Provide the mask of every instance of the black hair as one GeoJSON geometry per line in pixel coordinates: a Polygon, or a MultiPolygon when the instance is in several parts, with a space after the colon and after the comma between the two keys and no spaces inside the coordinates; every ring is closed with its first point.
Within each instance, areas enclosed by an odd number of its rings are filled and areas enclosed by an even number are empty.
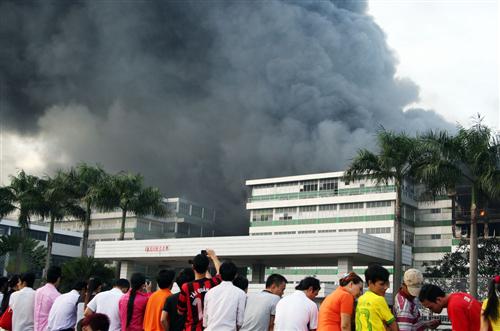
{"type": "Polygon", "coordinates": [[[439,287],[433,284],[424,284],[421,289],[419,295],[419,299],[421,302],[425,300],[436,303],[437,298],[440,297],[445,297],[446,295],[444,291],[439,287]]]}
{"type": "Polygon", "coordinates": [[[175,277],[175,271],[173,270],[168,270],[164,269],[159,271],[156,279],[159,287],[161,289],[169,288],[172,284],[175,277]]]}
{"type": "Polygon", "coordinates": [[[87,282],[83,280],[78,280],[75,282],[74,283],[72,287],[72,290],[75,290],[79,292],[87,288],[87,282]]]}
{"type": "Polygon", "coordinates": [[[0,313],[2,314],[7,310],[9,302],[10,296],[15,290],[15,288],[19,282],[20,276],[16,274],[13,274],[8,281],[7,286],[7,291],[3,297],[2,304],[1,302],[0,309],[0,313]]]}
{"type": "Polygon", "coordinates": [[[52,266],[48,269],[47,274],[47,282],[52,284],[56,283],[59,278],[61,277],[62,273],[62,271],[60,267],[58,266],[52,266]]]}
{"type": "Polygon", "coordinates": [[[380,265],[376,264],[373,264],[368,267],[365,271],[364,276],[365,274],[365,279],[367,284],[372,283],[376,283],[374,282],[381,281],[388,282],[390,274],[388,270],[380,265]]]}
{"type": "Polygon", "coordinates": [[[140,273],[134,273],[131,277],[130,284],[131,282],[131,288],[127,305],[127,315],[126,326],[128,327],[132,318],[133,312],[134,303],[137,291],[141,289],[141,287],[145,284],[146,280],[146,278],[144,274],[140,273]]]}
{"type": "Polygon", "coordinates": [[[349,273],[345,275],[339,280],[339,284],[340,286],[344,286],[348,285],[352,280],[353,284],[358,284],[363,282],[363,281],[360,276],[353,272],[349,272],[349,273]]]}
{"type": "Polygon", "coordinates": [[[180,271],[176,279],[176,284],[178,285],[179,289],[181,289],[183,284],[186,283],[196,280],[195,279],[194,270],[193,272],[192,268],[184,268],[184,269],[180,271]]]}
{"type": "Polygon", "coordinates": [[[295,288],[296,290],[300,290],[304,291],[310,289],[308,288],[312,287],[314,291],[321,289],[319,280],[313,277],[307,277],[303,279],[302,279],[299,283],[295,288]]]}
{"type": "Polygon", "coordinates": [[[238,271],[236,265],[232,262],[223,262],[220,267],[220,275],[223,281],[233,281],[238,271]]]}
{"type": "Polygon", "coordinates": [[[126,279],[122,278],[120,279],[119,279],[114,282],[114,286],[116,286],[120,288],[124,288],[129,289],[130,287],[130,282],[126,279]]]}
{"type": "Polygon", "coordinates": [[[488,299],[487,304],[484,310],[483,316],[493,321],[497,321],[499,318],[499,300],[498,293],[500,293],[500,279],[497,284],[497,276],[490,280],[488,290],[488,299]]]}
{"type": "Polygon", "coordinates": [[[244,291],[247,291],[249,283],[248,279],[246,277],[239,275],[235,277],[233,281],[233,285],[239,288],[244,291]]]}
{"type": "Polygon", "coordinates": [[[107,315],[100,313],[95,313],[85,317],[82,321],[81,326],[90,326],[92,330],[99,331],[109,331],[110,321],[107,315]]]}
{"type": "Polygon", "coordinates": [[[89,294],[91,294],[93,293],[101,287],[103,283],[101,279],[98,277],[93,277],[89,279],[88,286],[88,290],[89,294]]]}
{"type": "Polygon", "coordinates": [[[271,274],[267,279],[265,285],[266,288],[270,288],[273,284],[277,286],[279,286],[284,283],[288,283],[287,279],[283,276],[279,274],[271,274]]]}
{"type": "Polygon", "coordinates": [[[209,263],[210,263],[209,259],[207,255],[201,254],[199,254],[195,256],[191,262],[192,262],[193,268],[197,273],[204,274],[206,273],[209,267],[209,263]]]}
{"type": "Polygon", "coordinates": [[[25,272],[27,273],[23,273],[20,278],[21,282],[25,282],[27,287],[29,287],[33,288],[34,283],[36,278],[35,274],[31,272],[25,272]]]}

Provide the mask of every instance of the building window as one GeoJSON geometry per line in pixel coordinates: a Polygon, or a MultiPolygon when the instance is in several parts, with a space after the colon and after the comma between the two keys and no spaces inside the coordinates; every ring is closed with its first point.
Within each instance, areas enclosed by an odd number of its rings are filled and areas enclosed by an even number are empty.
{"type": "Polygon", "coordinates": [[[183,202],[179,202],[179,213],[186,215],[190,215],[190,208],[189,204],[187,204],[183,202]]]}
{"type": "Polygon", "coordinates": [[[389,227],[379,227],[375,228],[367,228],[365,233],[370,234],[380,234],[391,233],[391,228],[389,227]]]}
{"type": "Polygon", "coordinates": [[[328,179],[320,180],[319,190],[321,191],[326,190],[333,190],[337,192],[338,192],[338,179],[334,178],[330,178],[332,179],[328,179]]]}
{"type": "Polygon", "coordinates": [[[431,239],[441,239],[441,234],[431,234],[431,239]]]}
{"type": "Polygon", "coordinates": [[[296,213],[296,208],[294,207],[288,207],[286,208],[276,208],[276,210],[275,211],[278,216],[278,219],[281,220],[289,220],[293,219],[293,215],[291,215],[296,213]]]}
{"type": "Polygon", "coordinates": [[[47,233],[45,232],[33,230],[29,230],[29,236],[33,239],[41,241],[46,241],[46,239],[47,233]]]}
{"type": "Polygon", "coordinates": [[[324,211],[337,210],[337,205],[335,204],[329,204],[325,205],[319,205],[319,209],[320,211],[324,211]]]}
{"type": "Polygon", "coordinates": [[[362,209],[364,204],[362,203],[364,202],[358,202],[356,203],[350,203],[340,204],[340,210],[355,209],[362,209]]]}
{"type": "Polygon", "coordinates": [[[392,202],[390,201],[371,201],[366,203],[366,208],[373,208],[386,207],[390,207],[392,204],[392,202]]]}
{"type": "Polygon", "coordinates": [[[317,211],[317,206],[303,206],[299,207],[299,212],[313,212],[317,211]]]}
{"type": "Polygon", "coordinates": [[[305,182],[301,182],[302,188],[299,190],[302,192],[314,191],[318,191],[318,182],[316,181],[303,181],[305,182]]]}
{"type": "Polygon", "coordinates": [[[298,234],[309,234],[316,233],[316,231],[314,230],[304,230],[302,231],[298,231],[298,234]]]}
{"type": "Polygon", "coordinates": [[[431,214],[437,214],[441,213],[441,209],[439,208],[435,208],[430,210],[431,214]]]}
{"type": "Polygon", "coordinates": [[[339,229],[338,232],[354,232],[363,233],[363,229],[359,228],[353,228],[351,229],[339,229]]]}
{"type": "Polygon", "coordinates": [[[328,233],[337,232],[337,230],[335,229],[325,229],[323,230],[318,230],[318,233],[328,233]]]}
{"type": "Polygon", "coordinates": [[[292,234],[296,234],[296,232],[294,231],[283,231],[279,232],[274,232],[274,235],[285,235],[292,234]]]}
{"type": "Polygon", "coordinates": [[[192,204],[191,210],[191,214],[194,218],[195,217],[201,218],[202,216],[202,207],[197,206],[193,205],[192,204]]]}
{"type": "Polygon", "coordinates": [[[272,220],[273,212],[273,210],[271,209],[261,209],[259,210],[253,210],[252,213],[252,220],[253,222],[258,221],[268,221],[272,220]]]}
{"type": "Polygon", "coordinates": [[[58,243],[63,244],[75,246],[80,246],[80,244],[81,238],[77,237],[75,237],[59,234],[54,234],[53,241],[54,243],[58,243]]]}
{"type": "Polygon", "coordinates": [[[258,233],[253,233],[250,235],[255,236],[261,236],[268,235],[272,235],[272,232],[262,232],[258,233]]]}

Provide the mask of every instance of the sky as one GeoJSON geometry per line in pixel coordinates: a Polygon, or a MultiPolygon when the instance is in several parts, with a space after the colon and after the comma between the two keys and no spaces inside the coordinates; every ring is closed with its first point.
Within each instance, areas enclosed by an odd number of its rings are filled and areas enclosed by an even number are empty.
{"type": "Polygon", "coordinates": [[[420,101],[407,107],[416,106],[433,109],[450,121],[468,125],[471,115],[478,112],[485,117],[485,124],[500,130],[499,80],[500,74],[499,63],[500,55],[499,14],[499,1],[461,1],[457,0],[407,1],[369,0],[369,12],[387,35],[388,44],[395,52],[399,61],[397,68],[397,75],[411,78],[420,88],[420,101]]]}
{"type": "Polygon", "coordinates": [[[225,222],[226,234],[248,231],[248,217],[245,213],[246,189],[244,183],[248,179],[344,170],[360,148],[376,149],[375,133],[381,128],[413,134],[431,129],[453,130],[457,121],[468,127],[472,115],[478,112],[485,116],[485,123],[494,127],[499,125],[498,46],[498,2],[417,1],[214,1],[138,1],[26,2],[0,0],[0,157],[0,181],[3,186],[21,169],[36,175],[52,174],[54,170],[84,162],[101,165],[110,173],[125,171],[144,174],[146,185],[158,186],[165,196],[180,196],[215,207],[225,222]]]}

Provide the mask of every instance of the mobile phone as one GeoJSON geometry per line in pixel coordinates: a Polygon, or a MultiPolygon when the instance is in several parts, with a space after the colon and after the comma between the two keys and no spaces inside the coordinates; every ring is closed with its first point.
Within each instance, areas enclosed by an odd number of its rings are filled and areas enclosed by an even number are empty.
{"type": "Polygon", "coordinates": [[[205,256],[207,256],[207,251],[205,250],[201,250],[201,254],[205,256]]]}

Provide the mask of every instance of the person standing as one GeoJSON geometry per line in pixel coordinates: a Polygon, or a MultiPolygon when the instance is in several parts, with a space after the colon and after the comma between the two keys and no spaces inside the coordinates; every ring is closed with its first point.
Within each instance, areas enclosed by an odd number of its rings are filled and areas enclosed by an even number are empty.
{"type": "Polygon", "coordinates": [[[85,318],[95,313],[100,313],[108,316],[110,322],[109,329],[111,331],[121,331],[121,325],[119,311],[119,302],[122,296],[127,293],[130,287],[130,282],[126,279],[120,279],[115,282],[114,286],[111,290],[98,293],[88,304],[84,314],[85,318]]]}
{"type": "Polygon", "coordinates": [[[285,297],[279,301],[276,307],[276,313],[274,330],[279,331],[312,331],[317,329],[318,317],[318,309],[316,303],[313,301],[319,293],[320,288],[320,284],[319,280],[313,277],[306,277],[295,287],[296,291],[292,294],[285,297]]]}
{"type": "Polygon", "coordinates": [[[35,274],[29,272],[21,275],[19,282],[19,290],[10,295],[9,306],[12,310],[12,331],[34,331],[34,311],[35,291],[33,287],[35,279],[35,274]]]}
{"type": "Polygon", "coordinates": [[[237,287],[232,283],[236,276],[237,272],[237,268],[235,264],[231,262],[223,262],[220,268],[220,274],[222,281],[219,285],[209,290],[205,297],[203,315],[203,325],[206,331],[231,331],[238,330],[241,326],[243,322],[246,299],[246,295],[244,291],[237,287]]]}
{"type": "Polygon", "coordinates": [[[276,306],[283,294],[286,287],[287,282],[286,278],[278,274],[272,274],[266,279],[265,290],[248,296],[244,316],[244,321],[240,331],[264,331],[273,330],[276,311],[276,306]]]}
{"type": "Polygon", "coordinates": [[[362,294],[363,290],[363,281],[355,272],[351,272],[344,275],[339,281],[339,285],[336,290],[326,297],[320,307],[319,312],[318,331],[351,331],[351,320],[354,313],[354,300],[362,294]]]}
{"type": "Polygon", "coordinates": [[[77,304],[80,297],[85,295],[87,287],[87,281],[77,281],[73,286],[71,291],[61,295],[56,298],[50,310],[48,318],[48,331],[66,331],[73,330],[77,322],[77,304]]]}
{"type": "Polygon", "coordinates": [[[432,284],[423,285],[419,294],[419,298],[423,306],[429,309],[435,313],[441,313],[443,308],[447,308],[448,317],[451,322],[453,331],[479,331],[480,327],[481,303],[467,293],[460,292],[445,294],[443,290],[437,286],[432,284]]]}
{"type": "Polygon", "coordinates": [[[60,266],[51,266],[47,272],[47,282],[44,286],[37,289],[35,294],[34,311],[34,331],[46,331],[48,324],[48,318],[50,310],[56,298],[61,295],[57,289],[60,283],[61,279],[61,274],[62,272],[60,266]]]}
{"type": "Polygon", "coordinates": [[[204,299],[208,290],[218,285],[222,281],[219,274],[220,262],[217,256],[213,250],[207,249],[194,257],[192,261],[191,260],[193,270],[195,274],[195,280],[189,283],[183,284],[179,295],[177,308],[180,315],[185,315],[185,329],[188,331],[202,331],[204,299]],[[212,278],[208,270],[211,259],[218,274],[212,278]]]}
{"type": "Polygon", "coordinates": [[[163,307],[167,298],[172,295],[171,289],[175,275],[175,271],[171,270],[160,270],[157,276],[157,282],[159,289],[152,294],[148,300],[145,312],[144,321],[144,331],[164,331],[163,325],[162,325],[160,320],[163,307]]]}
{"type": "Polygon", "coordinates": [[[490,327],[492,331],[500,331],[500,276],[497,275],[491,279],[489,283],[488,294],[488,298],[484,301],[482,305],[481,318],[481,331],[488,331],[490,327]]]}
{"type": "Polygon", "coordinates": [[[394,301],[393,310],[400,331],[422,331],[428,328],[435,329],[441,322],[437,319],[426,321],[422,320],[415,299],[419,295],[423,282],[423,275],[418,269],[408,269],[405,273],[403,279],[403,283],[396,296],[394,301]]]}
{"type": "Polygon", "coordinates": [[[151,283],[146,284],[146,279],[144,274],[140,273],[134,273],[131,277],[131,289],[119,299],[119,311],[122,331],[143,331],[144,315],[148,300],[151,295],[151,283]]]}
{"type": "Polygon", "coordinates": [[[383,267],[375,264],[368,267],[365,271],[365,280],[368,286],[369,290],[359,298],[356,308],[356,331],[386,331],[386,328],[392,331],[398,331],[398,327],[394,317],[385,300],[385,294],[389,286],[389,271],[383,267]]]}
{"type": "MultiPolygon", "coordinates": [[[[163,326],[165,330],[172,331],[184,331],[185,320],[184,315],[179,315],[177,309],[178,300],[180,292],[178,292],[168,297],[165,302],[160,319],[163,326]]],[[[176,279],[176,283],[181,290],[183,284],[191,282],[195,279],[194,272],[192,268],[184,268],[179,274],[176,279]]]]}

